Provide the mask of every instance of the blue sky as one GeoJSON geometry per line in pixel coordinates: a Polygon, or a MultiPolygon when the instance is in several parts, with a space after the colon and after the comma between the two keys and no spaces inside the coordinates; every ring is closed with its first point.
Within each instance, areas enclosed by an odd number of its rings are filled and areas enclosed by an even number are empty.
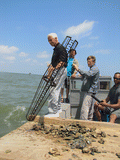
{"type": "Polygon", "coordinates": [[[113,76],[114,72],[120,71],[120,0],[105,0],[107,1],[99,0],[19,0],[0,0],[0,66],[0,71],[3,72],[28,73],[39,74],[43,74],[47,67],[47,63],[51,62],[51,57],[53,52],[53,48],[49,44],[47,40],[47,35],[52,32],[57,33],[59,41],[61,44],[66,35],[70,36],[74,39],[78,40],[79,43],[76,49],[77,53],[76,57],[79,62],[79,68],[83,70],[88,70],[86,58],[90,55],[95,55],[97,60],[96,63],[100,70],[100,74],[103,76],[113,76]]]}

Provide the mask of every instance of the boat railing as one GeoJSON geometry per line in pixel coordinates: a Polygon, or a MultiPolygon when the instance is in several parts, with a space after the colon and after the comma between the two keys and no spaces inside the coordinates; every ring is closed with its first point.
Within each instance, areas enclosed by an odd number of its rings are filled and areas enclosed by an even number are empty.
{"type": "MultiPolygon", "coordinates": [[[[70,81],[70,92],[69,97],[70,95],[70,100],[71,116],[74,118],[79,118],[79,116],[77,112],[80,112],[81,108],[81,93],[82,79],[81,77],[77,77],[75,78],[71,78],[70,81]]],[[[100,76],[99,81],[98,90],[98,94],[97,92],[96,97],[100,99],[101,100],[106,98],[109,92],[110,87],[111,89],[111,84],[112,78],[109,76],[100,76]]]]}

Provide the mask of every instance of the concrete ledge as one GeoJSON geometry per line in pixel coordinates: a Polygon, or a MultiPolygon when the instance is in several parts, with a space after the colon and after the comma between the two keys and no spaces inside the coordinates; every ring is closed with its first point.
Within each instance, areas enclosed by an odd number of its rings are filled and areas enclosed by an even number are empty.
{"type": "Polygon", "coordinates": [[[60,118],[67,118],[67,119],[71,118],[70,113],[70,104],[68,103],[63,103],[61,104],[62,110],[62,111],[59,115],[60,118]]]}
{"type": "Polygon", "coordinates": [[[103,129],[106,128],[116,129],[120,131],[120,124],[111,123],[107,122],[103,122],[89,121],[82,120],[72,119],[55,118],[49,118],[42,116],[44,117],[37,116],[34,121],[35,122],[49,124],[60,125],[64,125],[65,123],[65,125],[69,124],[67,125],[74,123],[80,123],[78,124],[83,125],[87,127],[94,127],[103,129]]]}
{"type": "Polygon", "coordinates": [[[60,160],[64,160],[73,159],[72,155],[74,154],[80,156],[80,160],[93,160],[95,157],[97,160],[101,160],[112,159],[110,160],[118,159],[115,152],[119,152],[120,132],[120,125],[118,124],[112,124],[104,122],[100,122],[86,121],[70,119],[54,118],[46,118],[38,116],[37,116],[34,121],[28,122],[24,124],[24,125],[13,131],[3,137],[0,138],[0,160],[55,160],[59,159],[60,160]],[[52,138],[48,138],[48,135],[41,134],[38,132],[31,130],[34,124],[36,124],[37,123],[41,123],[59,125],[78,123],[85,126],[90,128],[92,127],[96,127],[96,129],[100,130],[105,131],[105,133],[110,135],[110,138],[108,135],[106,138],[106,142],[103,147],[102,144],[98,144],[97,148],[98,147],[101,147],[101,151],[103,150],[107,150],[107,153],[102,153],[93,155],[87,154],[81,154],[81,152],[76,150],[71,150],[67,152],[62,152],[63,144],[54,141],[56,140],[52,138]],[[49,154],[50,147],[51,148],[59,148],[57,149],[61,151],[61,156],[55,157],[49,154]],[[117,137],[112,136],[117,134],[117,137]]]}

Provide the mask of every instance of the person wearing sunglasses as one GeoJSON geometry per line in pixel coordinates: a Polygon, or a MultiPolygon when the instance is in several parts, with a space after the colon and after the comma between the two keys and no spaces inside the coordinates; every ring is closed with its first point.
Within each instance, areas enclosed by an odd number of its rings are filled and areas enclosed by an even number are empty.
{"type": "Polygon", "coordinates": [[[109,109],[110,113],[110,121],[111,123],[115,123],[116,119],[119,118],[120,118],[120,72],[116,72],[114,75],[113,80],[114,78],[114,83],[115,83],[113,87],[110,90],[106,99],[103,100],[103,101],[98,104],[98,102],[95,102],[94,107],[96,115],[98,119],[98,121],[102,121],[101,119],[101,115],[99,111],[100,110],[105,112],[106,113],[107,113],[109,109]],[[110,103],[107,102],[111,101],[110,102],[110,103]]]}

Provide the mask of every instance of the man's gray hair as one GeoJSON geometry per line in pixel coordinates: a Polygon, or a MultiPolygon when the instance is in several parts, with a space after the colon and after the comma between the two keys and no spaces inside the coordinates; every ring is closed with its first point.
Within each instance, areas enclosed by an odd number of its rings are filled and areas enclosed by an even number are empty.
{"type": "Polygon", "coordinates": [[[48,34],[47,38],[50,36],[54,37],[53,38],[57,37],[58,40],[57,34],[55,33],[51,33],[49,34],[48,34]]]}

